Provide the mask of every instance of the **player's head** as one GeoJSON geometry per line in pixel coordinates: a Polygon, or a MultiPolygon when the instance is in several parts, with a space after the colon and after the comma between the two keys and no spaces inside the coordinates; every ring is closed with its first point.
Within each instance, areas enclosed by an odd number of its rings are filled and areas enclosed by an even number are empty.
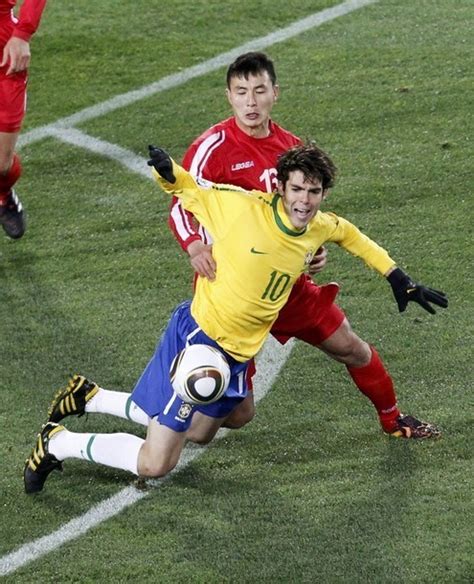
{"type": "Polygon", "coordinates": [[[333,186],[336,173],[336,167],[328,155],[313,143],[296,146],[288,150],[279,157],[277,167],[278,190],[281,196],[285,211],[292,225],[297,229],[303,229],[316,214],[329,188],[333,186]]]}
{"type": "Polygon", "coordinates": [[[267,73],[272,85],[277,85],[276,75],[273,61],[264,52],[248,52],[237,57],[230,65],[227,71],[227,88],[230,89],[232,78],[237,77],[247,79],[251,75],[256,76],[267,73]]]}
{"type": "Polygon", "coordinates": [[[231,106],[238,126],[246,133],[258,137],[265,137],[268,133],[270,114],[279,92],[273,62],[266,54],[259,52],[250,52],[239,56],[229,67],[227,73],[227,87],[226,91],[228,100],[231,106]]]}
{"type": "Polygon", "coordinates": [[[289,178],[291,172],[296,171],[301,171],[307,180],[319,179],[325,191],[331,188],[334,184],[337,168],[327,153],[320,148],[313,142],[306,143],[308,144],[294,146],[283,153],[279,156],[276,169],[278,182],[284,187],[289,178]]]}

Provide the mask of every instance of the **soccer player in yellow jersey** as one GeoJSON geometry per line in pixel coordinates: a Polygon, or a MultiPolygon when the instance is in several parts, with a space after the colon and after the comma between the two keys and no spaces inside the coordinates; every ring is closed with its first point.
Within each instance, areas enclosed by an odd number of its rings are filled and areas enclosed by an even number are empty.
{"type": "Polygon", "coordinates": [[[280,193],[246,192],[237,187],[218,185],[212,188],[201,187],[175,164],[176,183],[171,186],[156,176],[165,189],[176,191],[183,204],[214,236],[213,252],[218,270],[214,281],[199,277],[190,313],[207,334],[216,340],[230,354],[240,361],[251,359],[259,351],[272,325],[288,298],[294,283],[307,268],[317,249],[327,241],[333,241],[344,247],[384,275],[396,265],[386,252],[347,221],[332,214],[317,212],[332,182],[334,170],[331,162],[321,150],[313,146],[306,148],[298,147],[289,153],[295,158],[292,164],[302,166],[303,170],[293,171],[280,193]],[[310,173],[310,163],[319,164],[323,170],[310,181],[304,175],[310,173]]]}
{"type": "MultiPolygon", "coordinates": [[[[329,157],[315,145],[300,145],[289,150],[280,159],[278,165],[278,193],[271,194],[197,181],[160,149],[150,147],[151,163],[156,179],[164,190],[179,197],[185,207],[214,235],[213,251],[217,267],[215,280],[199,278],[193,300],[182,304],[174,312],[156,351],[131,394],[106,390],[80,376],[74,377],[68,388],[58,394],[51,405],[48,422],[38,436],[35,447],[25,466],[24,477],[26,493],[41,491],[50,471],[61,468],[63,459],[75,457],[127,470],[144,477],[162,477],[176,466],[186,440],[207,444],[213,438],[225,418],[246,396],[246,366],[259,350],[290,293],[292,285],[306,269],[317,249],[327,241],[335,242],[363,260],[390,281],[400,310],[404,310],[410,300],[417,302],[430,312],[435,312],[430,303],[446,308],[447,300],[443,293],[415,283],[395,265],[388,253],[346,220],[331,213],[321,213],[320,206],[334,180],[335,168],[329,157]],[[219,350],[227,360],[230,371],[230,382],[224,395],[212,404],[191,405],[174,392],[169,373],[173,360],[182,349],[191,344],[205,344],[219,350]],[[148,425],[146,440],[131,434],[95,434],[70,432],[56,422],[69,415],[88,411],[119,415],[148,425]]],[[[330,354],[344,355],[345,350],[355,361],[367,359],[368,345],[355,335],[346,319],[320,347],[330,354]]],[[[337,285],[329,286],[320,300],[330,307],[337,292],[337,285]]],[[[435,430],[427,427],[431,436],[435,430]]]]}

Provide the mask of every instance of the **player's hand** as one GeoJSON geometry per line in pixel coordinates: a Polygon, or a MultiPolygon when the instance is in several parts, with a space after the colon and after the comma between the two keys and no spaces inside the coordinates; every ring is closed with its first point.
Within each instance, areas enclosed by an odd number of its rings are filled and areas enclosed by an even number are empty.
{"type": "Polygon", "coordinates": [[[445,294],[441,291],[430,288],[414,282],[402,269],[396,267],[387,277],[391,286],[398,306],[399,312],[405,311],[408,302],[412,301],[417,303],[430,313],[435,315],[436,311],[431,304],[444,308],[448,307],[448,300],[445,294]]]}
{"type": "Polygon", "coordinates": [[[29,42],[17,37],[11,37],[6,44],[3,50],[2,59],[0,63],[0,67],[4,67],[9,62],[9,66],[6,75],[9,75],[14,73],[18,73],[27,69],[30,63],[31,55],[29,42]]]}
{"type": "Polygon", "coordinates": [[[321,246],[316,252],[311,261],[308,270],[309,274],[313,275],[321,272],[325,268],[327,261],[327,251],[325,247],[321,246]]]}
{"type": "Polygon", "coordinates": [[[167,152],[162,149],[152,145],[148,145],[149,153],[150,158],[147,163],[149,166],[153,166],[160,176],[164,178],[168,182],[172,184],[176,182],[176,178],[173,173],[173,164],[171,158],[167,152]]]}
{"type": "Polygon", "coordinates": [[[216,268],[216,264],[212,256],[212,245],[205,244],[200,240],[193,241],[188,247],[187,251],[190,257],[191,264],[196,273],[203,277],[205,277],[211,281],[215,280],[216,268]]]}

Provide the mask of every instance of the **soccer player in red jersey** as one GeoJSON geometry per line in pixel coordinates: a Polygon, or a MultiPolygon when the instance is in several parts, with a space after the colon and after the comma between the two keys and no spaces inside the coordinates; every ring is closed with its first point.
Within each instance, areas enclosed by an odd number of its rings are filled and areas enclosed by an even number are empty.
{"type": "Polygon", "coordinates": [[[0,143],[0,223],[8,236],[14,239],[20,238],[25,233],[25,220],[23,208],[13,188],[21,174],[21,163],[15,148],[26,109],[26,90],[30,57],[30,39],[38,28],[46,0],[24,0],[17,17],[12,13],[17,0],[0,0],[0,143]]]}
{"type": "MultiPolygon", "coordinates": [[[[274,122],[270,116],[279,93],[273,62],[264,53],[252,52],[239,56],[229,67],[227,73],[227,97],[233,111],[233,116],[213,126],[196,139],[185,153],[182,165],[197,178],[270,192],[276,188],[276,169],[278,156],[290,147],[302,143],[300,139],[274,122]]],[[[333,302],[338,290],[337,285],[317,286],[306,273],[298,279],[287,302],[272,329],[273,336],[283,343],[293,337],[304,341],[320,349],[332,358],[344,364],[358,389],[371,401],[376,410],[383,430],[397,437],[414,438],[438,436],[440,432],[432,425],[402,414],[398,408],[393,381],[375,348],[358,337],[352,330],[342,310],[333,302]],[[340,336],[351,339],[348,343],[338,343],[340,336]]],[[[212,256],[212,238],[182,206],[178,199],[174,197],[170,211],[169,224],[180,246],[188,253],[193,268],[200,277],[215,278],[216,265],[212,256]]],[[[255,411],[253,393],[249,392],[246,398],[230,415],[224,425],[231,428],[239,428],[253,418],[255,411]]],[[[325,265],[325,249],[320,249],[308,270],[312,274],[319,272],[325,265]]],[[[256,370],[250,369],[248,374],[253,375],[256,370]]]]}

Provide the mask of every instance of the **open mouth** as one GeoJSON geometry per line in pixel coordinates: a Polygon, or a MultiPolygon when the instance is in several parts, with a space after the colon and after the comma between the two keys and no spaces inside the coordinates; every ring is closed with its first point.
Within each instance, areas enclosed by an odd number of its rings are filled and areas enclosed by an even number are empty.
{"type": "Polygon", "coordinates": [[[299,219],[303,221],[308,219],[311,213],[311,209],[306,209],[294,208],[293,211],[294,215],[299,219]]]}

